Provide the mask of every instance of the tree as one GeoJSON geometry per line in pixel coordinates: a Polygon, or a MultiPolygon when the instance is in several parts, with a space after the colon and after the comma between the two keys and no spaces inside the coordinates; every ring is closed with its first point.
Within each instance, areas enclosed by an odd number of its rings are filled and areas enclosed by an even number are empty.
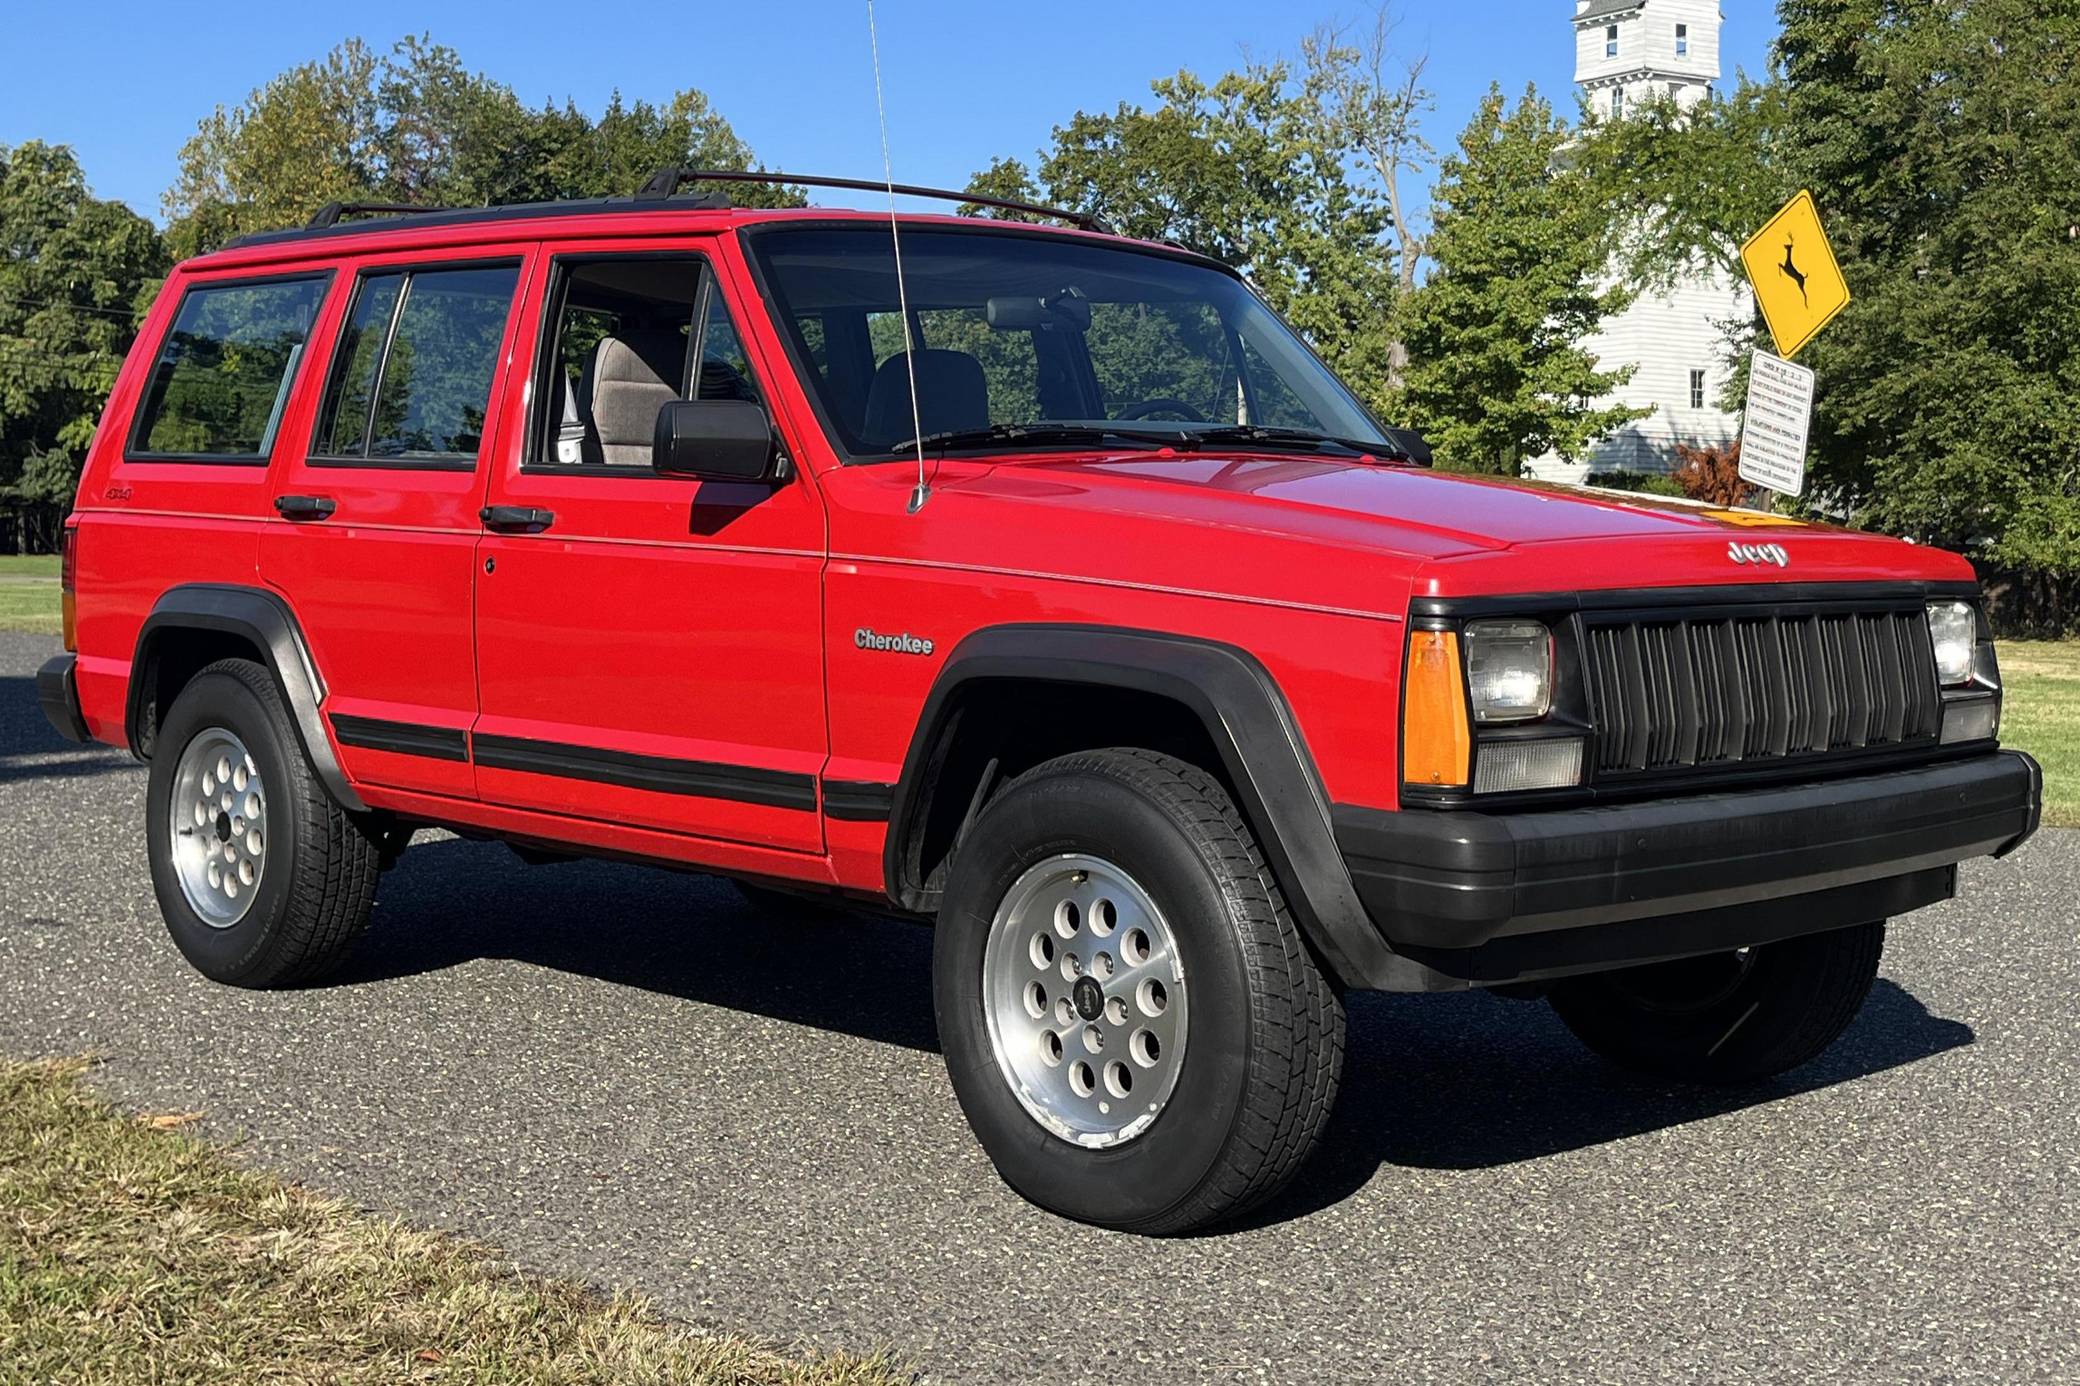
{"type": "MultiPolygon", "coordinates": [[[[1409,204],[1402,194],[1402,175],[1419,175],[1433,151],[1421,132],[1421,119],[1435,109],[1434,94],[1424,85],[1428,54],[1398,59],[1392,47],[1393,18],[1389,5],[1380,2],[1354,40],[1346,29],[1325,25],[1302,44],[1306,88],[1322,117],[1330,142],[1349,151],[1370,170],[1386,201],[1397,245],[1397,308],[1404,308],[1412,300],[1426,246],[1408,217],[1409,204]]],[[[1410,359],[1397,315],[1386,338],[1387,393],[1400,393],[1410,359]]]]}
{"type": "MultiPolygon", "coordinates": [[[[470,206],[634,192],[656,170],[670,166],[746,170],[756,164],[751,150],[699,90],[684,90],[662,105],[615,96],[596,122],[570,103],[530,109],[506,86],[465,68],[455,51],[422,38],[405,38],[384,57],[352,39],[321,59],[289,68],[230,109],[217,107],[180,151],[178,176],[164,199],[173,251],[181,258],[211,249],[242,233],[299,224],[328,201],[368,201],[470,206]]],[[[799,205],[799,192],[769,185],[731,183],[731,200],[748,205],[799,205]]]]}
{"type": "Polygon", "coordinates": [[[166,270],[166,252],[153,226],[121,204],[93,198],[71,149],[31,142],[0,150],[0,508],[40,507],[53,517],[69,504],[105,398],[153,290],[166,270]]]}
{"type": "Polygon", "coordinates": [[[1523,462],[1550,449],[1572,458],[1589,442],[1641,413],[1621,406],[1595,407],[1592,402],[1624,382],[1630,371],[1603,372],[1582,340],[1628,300],[1621,290],[1603,288],[1606,216],[1593,182],[1562,157],[1571,132],[1530,87],[1512,109],[1494,86],[1438,173],[1429,245],[1436,267],[1410,304],[1407,408],[1435,445],[1441,464],[1514,476],[1523,462]]]}
{"type": "Polygon", "coordinates": [[[2069,581],[2080,574],[2080,69],[2080,10],[2033,0],[1978,0],[1968,5],[1899,0],[1783,0],[1776,56],[1785,114],[1778,152],[1794,184],[1813,188],[1854,295],[1851,305],[1801,356],[1819,378],[1810,472],[1820,500],[1863,524],[1974,553],[1983,562],[2069,581]]]}
{"type": "Polygon", "coordinates": [[[1396,284],[1385,235],[1390,218],[1383,198],[1348,177],[1345,152],[1332,138],[1315,97],[1284,63],[1251,64],[1209,83],[1187,70],[1153,84],[1154,108],[1123,103],[1110,113],[1079,112],[1055,132],[1036,169],[1017,159],[999,159],[969,182],[970,193],[1055,204],[1099,216],[1124,235],[1179,242],[1239,269],[1376,408],[1389,403],[1388,349],[1396,284]]]}
{"type": "Polygon", "coordinates": [[[1741,276],[1740,245],[1797,190],[1782,153],[1785,90],[1775,82],[1759,83],[1742,74],[1730,95],[1711,94],[1687,108],[1663,93],[1633,102],[1622,120],[1591,119],[1568,155],[1608,209],[1606,236],[1611,263],[1631,289],[1641,292],[1664,290],[1702,268],[1741,276]]]}

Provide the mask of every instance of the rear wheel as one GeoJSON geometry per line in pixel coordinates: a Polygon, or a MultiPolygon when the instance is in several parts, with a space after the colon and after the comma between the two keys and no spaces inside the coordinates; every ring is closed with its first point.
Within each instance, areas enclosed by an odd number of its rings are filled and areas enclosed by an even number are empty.
{"type": "Polygon", "coordinates": [[[155,893],[173,941],[196,968],[216,981],[259,989],[313,980],[340,963],[366,928],[381,860],[380,842],[330,798],[316,780],[271,676],[253,662],[228,659],[208,666],[183,688],[158,732],[147,797],[147,846],[155,893]]]}
{"type": "Polygon", "coordinates": [[[1198,769],[1150,752],[1115,750],[1067,755],[1023,775],[988,804],[960,843],[935,939],[934,988],[940,1035],[957,1095],[979,1140],[1006,1181],[1028,1199],[1070,1218],[1153,1235],[1184,1232],[1239,1215],[1285,1186],[1315,1146],[1332,1105],[1341,1063],[1344,1018],[1339,998],[1307,949],[1252,838],[1219,785],[1198,769]]]}
{"type": "Polygon", "coordinates": [[[1741,1084],[1771,1077],[1814,1059],[1840,1036],[1859,1010],[1875,978],[1883,946],[1883,920],[1745,949],[1577,977],[1555,985],[1549,1000],[1567,1027],[1594,1051],[1623,1066],[1660,1077],[1711,1084],[1741,1084]]]}

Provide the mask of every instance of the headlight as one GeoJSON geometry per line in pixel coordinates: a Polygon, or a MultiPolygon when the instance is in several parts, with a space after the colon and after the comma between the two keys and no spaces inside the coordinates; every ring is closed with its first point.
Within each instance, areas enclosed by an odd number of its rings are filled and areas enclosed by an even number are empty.
{"type": "Polygon", "coordinates": [[[1519,620],[1487,620],[1471,622],[1466,628],[1468,659],[1468,686],[1474,719],[1481,723],[1517,722],[1544,717],[1551,709],[1555,644],[1550,630],[1542,622],[1519,620]]]}
{"type": "Polygon", "coordinates": [[[1946,687],[1964,684],[1972,680],[1977,636],[1977,619],[1974,607],[1966,601],[1930,601],[1925,611],[1932,640],[1934,659],[1939,684],[1946,687]]]}

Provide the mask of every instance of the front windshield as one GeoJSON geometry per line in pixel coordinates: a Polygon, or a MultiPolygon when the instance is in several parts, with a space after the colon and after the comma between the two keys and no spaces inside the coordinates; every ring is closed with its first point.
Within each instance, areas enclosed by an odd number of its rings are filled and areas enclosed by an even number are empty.
{"type": "Polygon", "coordinates": [[[1108,446],[1154,446],[1216,427],[1257,426],[1384,444],[1378,425],[1326,367],[1233,275],[1186,259],[1049,234],[906,226],[900,239],[916,362],[904,362],[905,340],[890,232],[886,226],[773,227],[749,237],[783,327],[791,332],[803,375],[840,450],[858,460],[893,457],[920,435],[944,450],[993,446],[1007,436],[1105,429],[1108,446]],[[917,381],[915,414],[908,385],[912,363],[917,381]]]}

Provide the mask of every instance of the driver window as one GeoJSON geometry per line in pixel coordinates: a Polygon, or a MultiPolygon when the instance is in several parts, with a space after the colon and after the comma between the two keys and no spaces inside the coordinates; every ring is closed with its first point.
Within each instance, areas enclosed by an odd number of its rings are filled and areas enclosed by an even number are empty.
{"type": "Polygon", "coordinates": [[[657,411],[668,401],[685,397],[696,307],[700,298],[703,263],[684,254],[559,261],[550,351],[545,358],[545,387],[537,393],[542,420],[531,464],[649,471],[657,411]]]}

